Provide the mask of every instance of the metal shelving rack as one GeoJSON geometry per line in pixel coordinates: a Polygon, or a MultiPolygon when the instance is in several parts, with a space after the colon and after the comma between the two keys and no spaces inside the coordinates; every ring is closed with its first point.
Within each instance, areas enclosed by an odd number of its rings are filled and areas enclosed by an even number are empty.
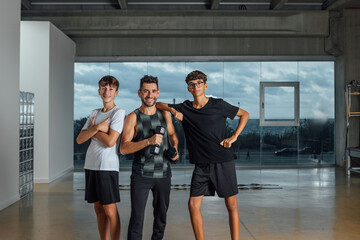
{"type": "Polygon", "coordinates": [[[360,117],[360,112],[355,112],[351,111],[351,100],[352,96],[360,96],[360,84],[356,83],[351,83],[346,86],[346,90],[345,95],[346,95],[347,115],[347,119],[346,144],[346,167],[347,175],[350,175],[352,171],[353,172],[360,173],[360,167],[355,167],[351,162],[351,157],[358,158],[360,158],[360,148],[349,148],[348,145],[348,137],[349,125],[349,121],[351,117],[360,117]]]}
{"type": "Polygon", "coordinates": [[[27,92],[20,92],[20,124],[19,135],[20,139],[19,150],[19,192],[21,198],[30,193],[33,192],[33,177],[34,155],[34,94],[27,92]]]}

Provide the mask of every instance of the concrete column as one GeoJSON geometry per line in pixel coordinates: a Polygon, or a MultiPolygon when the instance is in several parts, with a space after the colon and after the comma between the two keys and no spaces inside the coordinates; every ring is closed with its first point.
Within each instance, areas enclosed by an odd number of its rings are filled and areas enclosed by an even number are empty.
{"type": "MultiPolygon", "coordinates": [[[[360,81],[360,44],[359,46],[360,38],[360,9],[349,9],[347,10],[343,10],[341,23],[339,32],[339,36],[341,36],[342,56],[338,57],[335,64],[335,88],[336,100],[336,164],[340,166],[344,165],[343,156],[344,156],[346,128],[346,107],[344,91],[345,91],[345,86],[352,80],[360,81]]],[[[353,147],[359,147],[360,137],[360,117],[352,117],[350,121],[348,137],[348,146],[353,147]]],[[[360,111],[360,96],[354,96],[352,99],[352,111],[360,111]]]]}

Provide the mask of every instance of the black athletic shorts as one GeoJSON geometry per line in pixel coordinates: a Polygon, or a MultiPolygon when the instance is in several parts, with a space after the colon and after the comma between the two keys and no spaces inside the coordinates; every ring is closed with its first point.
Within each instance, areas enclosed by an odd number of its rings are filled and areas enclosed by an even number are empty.
{"type": "Polygon", "coordinates": [[[85,190],[85,199],[89,203],[94,203],[99,201],[103,205],[120,202],[119,185],[119,176],[117,171],[99,171],[89,170],[85,169],[85,177],[86,183],[85,190]]]}
{"type": "Polygon", "coordinates": [[[199,164],[195,164],[195,168],[192,176],[190,192],[190,197],[203,196],[214,196],[216,191],[219,197],[223,198],[232,196],[238,193],[237,179],[236,175],[235,162],[233,161],[229,161],[227,162],[219,163],[199,164]]]}

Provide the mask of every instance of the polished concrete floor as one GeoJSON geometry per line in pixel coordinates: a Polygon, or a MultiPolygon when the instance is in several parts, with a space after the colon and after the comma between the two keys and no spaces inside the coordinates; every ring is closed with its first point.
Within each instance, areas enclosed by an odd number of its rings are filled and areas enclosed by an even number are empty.
{"type": "MultiPolygon", "coordinates": [[[[245,190],[240,190],[237,198],[241,222],[240,239],[275,240],[309,239],[314,240],[355,240],[360,239],[360,177],[356,176],[347,177],[341,168],[315,168],[313,169],[287,169],[237,170],[239,184],[245,184],[245,190]],[[250,183],[262,184],[265,189],[247,189],[250,183]]],[[[23,239],[48,240],[67,239],[99,239],[97,229],[95,214],[91,205],[84,202],[84,172],[74,172],[51,184],[35,184],[34,193],[0,212],[0,239],[12,240],[23,239]]],[[[171,200],[168,215],[168,222],[164,239],[179,240],[194,239],[187,209],[188,190],[175,190],[171,191],[171,200]]],[[[217,197],[208,197],[204,199],[202,208],[204,220],[205,238],[215,240],[230,239],[226,209],[223,200],[217,197]]],[[[121,238],[126,240],[126,233],[130,212],[130,201],[129,190],[120,190],[121,201],[118,205],[122,225],[121,238]]],[[[180,169],[173,172],[173,184],[190,183],[191,169],[180,169]]],[[[146,215],[144,231],[144,239],[150,239],[152,226],[151,196],[146,211],[146,215]]],[[[120,172],[120,183],[124,185],[129,184],[129,172],[120,172]]]]}

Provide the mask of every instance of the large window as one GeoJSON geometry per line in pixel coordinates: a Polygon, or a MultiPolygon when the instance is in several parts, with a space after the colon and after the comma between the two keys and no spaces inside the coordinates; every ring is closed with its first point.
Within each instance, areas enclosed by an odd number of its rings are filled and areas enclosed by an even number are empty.
{"type": "MultiPolygon", "coordinates": [[[[75,82],[74,139],[80,130],[92,109],[102,107],[101,100],[97,93],[99,79],[106,74],[114,75],[120,82],[119,94],[115,101],[117,105],[124,109],[127,114],[140,106],[141,102],[137,95],[140,78],[146,74],[157,76],[159,80],[160,96],[158,101],[170,103],[179,103],[192,98],[186,87],[185,78],[187,74],[193,70],[200,70],[208,75],[208,87],[206,95],[221,98],[236,106],[241,107],[250,113],[250,118],[246,127],[241,135],[232,147],[237,165],[246,166],[287,165],[305,165],[334,164],[334,62],[328,62],[124,62],[122,63],[75,63],[75,82]],[[300,120],[298,126],[260,126],[260,82],[298,82],[300,98],[300,120]]],[[[265,118],[278,120],[292,118],[293,101],[294,89],[287,87],[280,88],[268,88],[265,92],[266,106],[265,118]]],[[[188,155],[183,131],[180,122],[174,122],[180,140],[179,149],[182,158],[178,166],[189,164],[188,155]]],[[[75,167],[83,167],[87,144],[77,145],[75,141],[74,152],[75,167]]],[[[235,130],[239,119],[228,120],[227,125],[229,136],[235,130]]],[[[121,166],[131,166],[132,156],[121,156],[121,166]]]]}

